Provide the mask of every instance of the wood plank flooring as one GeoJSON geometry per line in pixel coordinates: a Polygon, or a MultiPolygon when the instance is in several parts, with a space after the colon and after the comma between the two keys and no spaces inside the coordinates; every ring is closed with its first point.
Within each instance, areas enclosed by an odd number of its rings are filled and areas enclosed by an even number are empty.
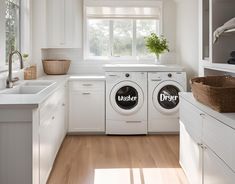
{"type": "Polygon", "coordinates": [[[188,184],[186,177],[178,162],[179,158],[179,136],[173,135],[167,136],[67,136],[64,141],[56,160],[48,182],[48,184],[188,184]]]}

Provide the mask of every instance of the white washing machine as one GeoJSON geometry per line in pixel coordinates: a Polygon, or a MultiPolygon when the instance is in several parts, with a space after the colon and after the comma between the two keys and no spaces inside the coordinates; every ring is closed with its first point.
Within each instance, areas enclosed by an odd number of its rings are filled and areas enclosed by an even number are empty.
{"type": "Polygon", "coordinates": [[[179,131],[179,112],[178,114],[179,106],[179,97],[178,93],[181,92],[186,91],[186,72],[149,72],[148,75],[148,133],[171,133],[179,131]]]}
{"type": "Polygon", "coordinates": [[[121,135],[147,134],[147,72],[106,72],[106,134],[119,134],[121,135]]]}

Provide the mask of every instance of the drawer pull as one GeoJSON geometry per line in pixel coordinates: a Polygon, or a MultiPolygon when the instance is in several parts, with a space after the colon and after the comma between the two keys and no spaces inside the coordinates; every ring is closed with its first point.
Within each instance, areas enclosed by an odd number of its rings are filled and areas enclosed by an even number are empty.
{"type": "Polygon", "coordinates": [[[85,92],[81,94],[85,95],[90,95],[92,93],[87,92],[85,92]]]}
{"type": "Polygon", "coordinates": [[[204,113],[200,113],[200,116],[205,116],[205,114],[204,113]]]}
{"type": "Polygon", "coordinates": [[[64,108],[65,104],[65,103],[63,103],[62,105],[64,108]]]}
{"type": "Polygon", "coordinates": [[[83,84],[83,86],[88,86],[86,87],[90,86],[93,86],[93,84],[83,84]]]}
{"type": "Polygon", "coordinates": [[[52,119],[53,120],[56,118],[53,116],[52,119]]]}
{"type": "Polygon", "coordinates": [[[163,80],[161,79],[153,79],[150,81],[157,82],[163,80]]]}
{"type": "Polygon", "coordinates": [[[118,75],[111,74],[108,76],[112,77],[116,77],[118,75]]]}
{"type": "Polygon", "coordinates": [[[126,123],[141,123],[143,121],[126,121],[126,123]]]}

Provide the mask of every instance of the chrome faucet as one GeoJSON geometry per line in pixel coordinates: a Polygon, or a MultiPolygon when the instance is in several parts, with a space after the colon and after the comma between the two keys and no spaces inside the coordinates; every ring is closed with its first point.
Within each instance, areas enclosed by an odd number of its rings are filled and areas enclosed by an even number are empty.
{"type": "Polygon", "coordinates": [[[12,58],[13,60],[13,55],[17,54],[20,60],[20,69],[23,69],[23,59],[21,53],[18,51],[14,51],[12,52],[11,52],[9,56],[9,60],[8,65],[9,65],[8,76],[6,83],[6,88],[11,88],[13,87],[13,83],[19,80],[19,78],[15,77],[17,78],[12,79],[12,65],[13,61],[12,58]]]}

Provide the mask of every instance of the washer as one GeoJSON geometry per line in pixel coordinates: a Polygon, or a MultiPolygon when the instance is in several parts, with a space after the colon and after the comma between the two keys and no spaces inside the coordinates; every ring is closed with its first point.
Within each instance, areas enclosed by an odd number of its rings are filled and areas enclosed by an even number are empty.
{"type": "Polygon", "coordinates": [[[179,97],[178,93],[181,92],[186,91],[186,72],[149,72],[148,75],[148,133],[171,133],[179,131],[179,97]]]}
{"type": "Polygon", "coordinates": [[[118,134],[123,135],[147,134],[147,72],[106,72],[106,134],[118,134]]]}

